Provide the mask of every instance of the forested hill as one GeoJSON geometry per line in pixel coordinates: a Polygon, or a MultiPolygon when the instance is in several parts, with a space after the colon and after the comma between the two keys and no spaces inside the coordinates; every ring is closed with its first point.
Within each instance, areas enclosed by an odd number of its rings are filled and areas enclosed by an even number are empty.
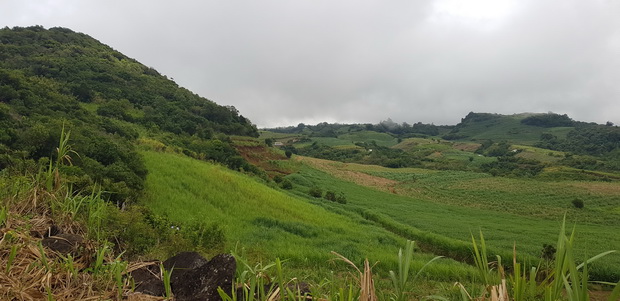
{"type": "Polygon", "coordinates": [[[70,132],[73,148],[79,155],[73,155],[74,166],[67,168],[66,173],[70,174],[77,187],[87,187],[95,183],[102,183],[105,191],[110,191],[113,199],[122,200],[136,195],[141,190],[146,173],[144,166],[134,149],[135,141],[140,137],[157,137],[158,141],[174,145],[197,157],[219,161],[233,168],[239,168],[246,164],[226,140],[228,135],[259,136],[256,127],[232,106],[222,106],[182,88],[165,76],[87,35],[64,28],[46,28],[35,26],[24,28],[17,27],[0,29],[0,169],[17,172],[35,168],[50,157],[53,161],[63,125],[70,132]]]}

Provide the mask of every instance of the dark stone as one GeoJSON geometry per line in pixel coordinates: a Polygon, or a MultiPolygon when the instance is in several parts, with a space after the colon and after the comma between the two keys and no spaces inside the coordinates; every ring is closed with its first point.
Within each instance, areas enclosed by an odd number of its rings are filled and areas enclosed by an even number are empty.
{"type": "Polygon", "coordinates": [[[56,236],[64,232],[57,226],[53,224],[44,231],[40,232],[36,230],[31,230],[30,233],[31,236],[37,238],[44,238],[52,236],[56,236]]]}
{"type": "Polygon", "coordinates": [[[62,254],[66,254],[70,253],[75,255],[77,252],[84,238],[78,235],[65,233],[66,234],[59,234],[55,236],[50,236],[42,239],[42,245],[54,251],[58,252],[62,254]]]}
{"type": "Polygon", "coordinates": [[[164,284],[161,278],[161,273],[159,265],[159,262],[153,262],[152,264],[145,266],[130,272],[130,274],[134,281],[136,286],[134,291],[155,296],[164,296],[165,292],[164,284]]]}
{"type": "MultiPolygon", "coordinates": [[[[221,286],[226,292],[230,292],[236,270],[236,262],[233,256],[228,254],[223,254],[215,256],[212,260],[208,261],[198,253],[194,252],[182,252],[164,262],[163,265],[166,270],[172,270],[171,279],[171,285],[175,300],[182,301],[222,300],[217,290],[221,286]]],[[[136,284],[136,292],[157,296],[163,296],[165,293],[159,265],[155,263],[130,272],[136,284]]]]}
{"type": "Polygon", "coordinates": [[[58,235],[63,233],[63,232],[59,227],[54,224],[52,224],[42,235],[44,238],[52,236],[58,236],[58,235]]]}
{"type": "Polygon", "coordinates": [[[231,254],[221,254],[216,256],[205,264],[193,270],[185,272],[178,278],[176,282],[172,283],[172,291],[177,301],[201,301],[206,300],[211,301],[218,300],[222,300],[217,290],[219,286],[226,292],[230,292],[232,285],[236,269],[236,260],[231,254]]]}
{"type": "Polygon", "coordinates": [[[196,252],[181,252],[163,262],[164,268],[168,271],[172,270],[171,279],[171,285],[173,288],[182,276],[187,272],[195,270],[204,265],[209,261],[196,252]]]}
{"type": "Polygon", "coordinates": [[[290,290],[297,296],[310,296],[311,294],[311,288],[309,284],[305,282],[300,282],[298,283],[292,283],[287,286],[289,290],[290,290]]]}

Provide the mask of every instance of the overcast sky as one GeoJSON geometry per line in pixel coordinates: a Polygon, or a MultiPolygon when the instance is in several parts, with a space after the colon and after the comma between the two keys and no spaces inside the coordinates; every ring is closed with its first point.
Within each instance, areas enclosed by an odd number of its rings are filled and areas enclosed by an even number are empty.
{"type": "Polygon", "coordinates": [[[620,1],[612,0],[402,0],[378,1],[356,0],[263,0],[259,1],[213,0],[178,1],[140,0],[0,0],[0,27],[42,25],[47,28],[59,26],[85,33],[174,79],[178,84],[220,104],[233,106],[260,127],[312,124],[320,122],[378,122],[389,117],[398,122],[446,124],[455,124],[470,111],[509,114],[524,112],[553,112],[567,114],[576,120],[603,123],[610,121],[620,125],[620,1]]]}

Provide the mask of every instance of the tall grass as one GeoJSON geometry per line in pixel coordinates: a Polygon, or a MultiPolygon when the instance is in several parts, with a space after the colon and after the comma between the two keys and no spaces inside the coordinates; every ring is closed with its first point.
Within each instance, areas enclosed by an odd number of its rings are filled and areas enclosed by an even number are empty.
{"type": "Polygon", "coordinates": [[[412,281],[408,281],[410,274],[411,262],[413,258],[415,242],[408,240],[405,247],[405,253],[401,248],[398,253],[398,272],[390,271],[389,275],[393,285],[393,295],[389,300],[398,301],[403,301],[408,299],[407,295],[406,293],[410,291],[423,271],[428,265],[443,257],[439,256],[435,257],[429,261],[420,269],[416,273],[412,281]]]}
{"type": "MultiPolygon", "coordinates": [[[[233,249],[237,243],[246,248],[250,259],[260,261],[286,258],[291,265],[315,269],[331,259],[329,252],[335,251],[360,265],[366,256],[384,262],[378,269],[386,273],[398,265],[392,254],[396,253],[399,247],[404,245],[405,239],[361,218],[351,218],[312,204],[308,199],[295,197],[269,187],[248,176],[214,165],[173,154],[150,152],[143,153],[149,172],[146,182],[147,197],[143,200],[143,204],[150,207],[155,213],[165,215],[173,222],[189,223],[199,220],[207,223],[217,221],[224,231],[226,238],[224,249],[233,249]]],[[[447,260],[426,270],[436,271],[435,276],[448,280],[458,275],[473,273],[472,268],[447,260]]],[[[421,266],[433,256],[421,254],[412,261],[415,266],[421,266]]],[[[324,268],[317,268],[323,272],[329,272],[324,268]]]]}
{"type": "MultiPolygon", "coordinates": [[[[588,265],[616,251],[617,250],[606,251],[585,260],[581,264],[577,264],[577,259],[574,253],[575,229],[567,236],[566,231],[566,220],[564,219],[560,228],[560,233],[556,244],[555,263],[552,271],[541,282],[537,282],[537,267],[532,267],[528,275],[525,269],[521,269],[523,264],[516,261],[516,250],[513,259],[513,275],[507,280],[499,255],[498,258],[498,269],[495,271],[489,268],[489,264],[486,259],[488,255],[482,234],[480,234],[480,246],[472,236],[473,251],[484,290],[480,297],[476,298],[471,296],[464,286],[460,285],[463,300],[512,300],[517,301],[534,300],[557,301],[561,300],[578,301],[585,301],[590,300],[590,294],[588,290],[589,278],[588,265]],[[513,297],[508,297],[510,292],[513,297]]],[[[609,297],[609,301],[617,300],[620,288],[616,287],[609,297]]]]}
{"type": "MultiPolygon", "coordinates": [[[[337,208],[362,214],[368,219],[395,233],[416,241],[421,248],[439,255],[462,259],[471,258],[470,246],[467,242],[472,230],[482,229],[485,234],[485,240],[494,247],[493,253],[498,254],[503,258],[511,258],[514,241],[518,242],[521,251],[518,256],[525,262],[533,262],[540,254],[543,245],[553,243],[557,238],[554,233],[547,231],[558,227],[558,222],[567,209],[555,203],[575,192],[591,195],[601,206],[581,213],[569,208],[567,219],[577,225],[583,237],[575,247],[577,252],[602,252],[610,245],[620,245],[620,232],[615,231],[616,225],[620,225],[615,213],[609,207],[616,203],[610,193],[617,190],[618,183],[605,183],[600,187],[601,193],[588,192],[581,187],[586,183],[565,183],[554,185],[527,180],[509,179],[476,176],[466,172],[420,171],[413,169],[391,172],[396,176],[405,178],[405,182],[396,187],[397,194],[387,193],[358,185],[306,166],[299,173],[309,184],[328,190],[342,191],[347,197],[347,205],[337,208]],[[551,216],[547,215],[547,208],[552,205],[560,212],[551,216]],[[512,213],[524,207],[530,216],[512,213]],[[411,172],[415,173],[415,179],[411,180],[411,172]]],[[[604,265],[596,263],[589,266],[589,273],[597,279],[614,282],[620,279],[620,255],[611,254],[604,265]]],[[[365,167],[340,164],[335,166],[345,171],[363,171],[365,167]]],[[[390,172],[388,168],[368,167],[368,171],[385,173],[390,172]]],[[[565,199],[564,206],[570,206],[570,199],[565,199]]],[[[301,191],[297,184],[294,189],[301,191]]]]}

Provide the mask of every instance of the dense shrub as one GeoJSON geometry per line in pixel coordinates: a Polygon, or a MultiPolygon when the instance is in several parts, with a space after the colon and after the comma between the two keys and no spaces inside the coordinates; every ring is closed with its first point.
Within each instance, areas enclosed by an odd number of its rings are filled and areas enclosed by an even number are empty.
{"type": "Polygon", "coordinates": [[[530,116],[521,120],[522,125],[523,124],[542,127],[568,127],[572,126],[576,123],[566,114],[562,115],[551,113],[546,114],[542,114],[530,116]]]}
{"type": "Polygon", "coordinates": [[[575,208],[580,209],[584,207],[584,203],[583,200],[579,199],[573,199],[571,203],[572,203],[572,204],[575,208]]]}
{"type": "Polygon", "coordinates": [[[341,192],[337,194],[333,191],[327,191],[324,196],[325,199],[330,201],[339,203],[344,204],[346,204],[346,198],[344,194],[344,193],[341,192]]]}
{"type": "Polygon", "coordinates": [[[292,182],[287,179],[283,179],[280,183],[279,186],[283,189],[289,190],[293,188],[293,186],[292,182]]]}
{"type": "Polygon", "coordinates": [[[314,187],[310,189],[308,193],[309,195],[315,198],[321,198],[323,195],[323,191],[318,187],[314,187]]]}

